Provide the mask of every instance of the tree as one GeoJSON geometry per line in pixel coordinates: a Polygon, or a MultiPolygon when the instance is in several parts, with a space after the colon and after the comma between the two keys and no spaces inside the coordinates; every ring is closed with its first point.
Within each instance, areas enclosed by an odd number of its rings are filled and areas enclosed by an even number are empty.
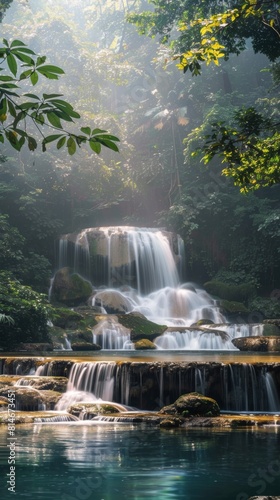
{"type": "MultiPolygon", "coordinates": [[[[162,43],[169,45],[173,59],[179,61],[177,65],[184,73],[188,71],[194,76],[201,74],[203,64],[212,64],[219,65],[222,58],[228,59],[231,54],[237,54],[246,49],[249,38],[255,53],[259,52],[265,54],[273,63],[280,55],[280,3],[268,0],[237,0],[233,3],[208,0],[197,5],[190,0],[171,1],[167,3],[162,0],[150,0],[155,7],[155,11],[129,15],[129,20],[137,25],[140,32],[151,36],[160,35],[162,43]]],[[[206,142],[201,149],[204,162],[208,163],[214,156],[220,155],[226,166],[222,171],[223,174],[233,178],[235,183],[244,192],[275,184],[280,182],[280,172],[279,161],[280,149],[279,120],[268,119],[253,106],[238,111],[233,115],[231,123],[221,122],[213,123],[212,132],[205,137],[206,142]]],[[[274,75],[279,73],[278,64],[274,64],[274,75]]]]}
{"type": "Polygon", "coordinates": [[[58,149],[66,146],[69,154],[73,155],[82,144],[88,143],[92,151],[99,154],[102,146],[118,152],[118,138],[99,128],[81,127],[78,133],[65,130],[62,122],[73,123],[75,118],[79,120],[80,116],[67,101],[61,99],[62,94],[45,94],[41,96],[31,93],[24,92],[25,83],[27,79],[34,87],[38,82],[41,76],[51,80],[56,80],[65,73],[60,67],[46,63],[46,57],[37,55],[20,40],[14,40],[10,43],[3,38],[3,45],[0,49],[0,68],[3,72],[0,76],[0,120],[1,124],[0,135],[1,144],[6,140],[19,152],[26,142],[30,151],[34,151],[37,147],[36,130],[40,135],[42,142],[42,150],[46,151],[47,144],[55,141],[58,149]],[[45,135],[46,128],[57,133],[49,135],[45,135]],[[23,63],[19,69],[18,61],[23,63]]]}

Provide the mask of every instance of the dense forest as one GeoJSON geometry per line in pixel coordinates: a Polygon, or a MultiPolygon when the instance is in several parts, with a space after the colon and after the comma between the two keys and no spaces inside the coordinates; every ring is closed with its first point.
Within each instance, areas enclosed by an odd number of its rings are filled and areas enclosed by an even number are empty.
{"type": "MultiPolygon", "coordinates": [[[[263,317],[280,317],[279,277],[280,198],[279,171],[267,156],[263,166],[262,159],[273,143],[273,155],[279,157],[279,144],[267,130],[275,132],[279,118],[279,69],[277,65],[280,47],[278,27],[269,20],[267,30],[246,31],[245,21],[239,28],[234,45],[228,32],[219,42],[229,48],[224,57],[206,63],[201,54],[187,63],[182,55],[196,43],[198,25],[193,25],[194,34],[181,23],[215,14],[221,2],[202,2],[204,9],[187,0],[169,2],[137,0],[110,1],[72,0],[1,1],[1,38],[21,41],[37,54],[46,55],[49,62],[66,71],[59,79],[20,80],[24,92],[62,95],[80,113],[79,126],[90,123],[120,139],[119,151],[104,147],[100,153],[93,148],[79,147],[70,156],[66,149],[51,143],[44,149],[28,147],[16,148],[7,141],[1,143],[0,184],[0,316],[3,326],[10,327],[23,302],[25,308],[20,320],[30,318],[30,304],[40,310],[34,321],[35,329],[43,333],[50,308],[45,298],[53,272],[56,268],[55,243],[59,235],[89,227],[115,225],[131,225],[149,227],[164,227],[180,234],[186,246],[186,280],[203,284],[210,281],[220,285],[251,285],[245,305],[263,317]],[[263,172],[272,171],[272,180],[250,182],[243,172],[250,165],[260,163],[263,172]],[[261,155],[245,157],[248,152],[257,150],[260,139],[267,141],[261,155]],[[237,145],[227,141],[229,134],[239,135],[237,145]]],[[[31,133],[40,140],[40,129],[31,123],[31,133]]]]}

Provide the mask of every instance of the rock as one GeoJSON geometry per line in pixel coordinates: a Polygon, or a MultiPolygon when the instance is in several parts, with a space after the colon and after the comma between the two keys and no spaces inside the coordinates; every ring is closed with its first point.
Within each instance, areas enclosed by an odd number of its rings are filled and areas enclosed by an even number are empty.
{"type": "Polygon", "coordinates": [[[87,300],[92,293],[92,285],[86,280],[76,273],[72,274],[71,273],[69,268],[62,268],[55,275],[52,287],[51,298],[51,302],[54,303],[64,304],[70,307],[79,305],[87,300]]]}
{"type": "Polygon", "coordinates": [[[121,411],[117,404],[111,403],[113,404],[103,403],[89,403],[79,402],[81,403],[76,403],[72,405],[68,408],[68,412],[73,415],[83,420],[88,420],[94,417],[100,415],[106,415],[117,414],[121,411]]]}
{"type": "Polygon", "coordinates": [[[73,351],[96,351],[101,349],[101,346],[97,344],[85,342],[75,342],[71,345],[73,351]]]}
{"type": "Polygon", "coordinates": [[[266,324],[271,324],[276,326],[280,328],[280,319],[267,319],[263,320],[263,323],[266,324]]]}
{"type": "MultiPolygon", "coordinates": [[[[43,398],[40,392],[36,389],[29,387],[13,386],[13,392],[15,395],[15,400],[16,410],[25,411],[38,411],[43,409],[43,398]]],[[[0,396],[8,397],[8,393],[11,391],[11,387],[8,387],[0,389],[0,396]]]]}
{"type": "Polygon", "coordinates": [[[214,399],[207,397],[195,392],[187,394],[181,396],[171,405],[164,407],[160,410],[160,413],[164,413],[171,414],[180,415],[184,417],[194,416],[218,416],[220,413],[220,409],[217,403],[214,399]]]}
{"type": "MultiPolygon", "coordinates": [[[[46,422],[66,422],[75,421],[78,419],[72,415],[68,414],[64,412],[56,412],[55,415],[50,411],[35,411],[31,412],[17,411],[15,414],[15,420],[14,424],[18,425],[19,424],[26,424],[46,422]]],[[[6,426],[9,422],[10,417],[10,413],[6,412],[0,413],[0,424],[5,424],[6,426]]]]}
{"type": "Polygon", "coordinates": [[[53,322],[54,326],[58,327],[62,329],[74,329],[78,328],[80,323],[83,319],[83,315],[76,311],[66,308],[55,308],[55,312],[53,322]]]}
{"type": "Polygon", "coordinates": [[[280,352],[280,337],[272,337],[254,336],[252,337],[244,337],[233,339],[232,342],[236,347],[242,351],[246,351],[269,352],[280,352]]]}
{"type": "Polygon", "coordinates": [[[81,342],[92,343],[92,331],[90,330],[84,330],[86,331],[81,330],[77,330],[71,331],[67,330],[67,337],[71,342],[72,343],[77,342],[77,343],[81,342]]]}
{"type": "Polygon", "coordinates": [[[134,346],[136,350],[141,350],[156,349],[156,345],[154,343],[147,339],[142,339],[135,342],[134,346]]]}
{"type": "Polygon", "coordinates": [[[168,428],[166,429],[178,428],[183,423],[183,419],[177,418],[179,417],[175,417],[169,416],[171,417],[165,418],[162,421],[161,419],[160,426],[162,428],[168,428]]]}
{"type": "Polygon", "coordinates": [[[141,314],[133,312],[125,315],[118,315],[118,321],[124,326],[130,330],[131,334],[131,341],[134,342],[145,339],[152,341],[166,330],[167,326],[159,325],[150,321],[144,316],[141,314]]]}
{"type": "MultiPolygon", "coordinates": [[[[32,387],[38,390],[49,391],[53,391],[61,393],[66,392],[68,381],[67,377],[43,376],[28,376],[20,377],[16,376],[17,378],[17,383],[21,383],[20,387],[32,387]]],[[[1,376],[0,381],[1,383],[1,376]]]]}
{"type": "Polygon", "coordinates": [[[198,320],[195,324],[194,322],[191,326],[190,324],[190,328],[193,328],[199,326],[214,324],[215,323],[211,320],[207,319],[202,319],[198,320]]]}
{"type": "Polygon", "coordinates": [[[132,304],[127,297],[126,297],[120,292],[116,290],[109,290],[98,292],[95,296],[95,304],[100,307],[104,308],[108,314],[120,314],[130,312],[133,308],[132,304]]]}
{"type": "MultiPolygon", "coordinates": [[[[263,336],[280,336],[280,326],[279,326],[275,323],[269,323],[264,321],[263,324],[263,336]]],[[[278,321],[280,320],[276,320],[274,321],[278,321]]],[[[269,321],[271,321],[270,319],[269,321]]]]}

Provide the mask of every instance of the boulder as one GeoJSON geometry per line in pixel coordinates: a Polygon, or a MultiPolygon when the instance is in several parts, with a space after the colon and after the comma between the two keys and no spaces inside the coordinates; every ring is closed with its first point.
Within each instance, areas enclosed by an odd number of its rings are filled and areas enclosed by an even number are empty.
{"type": "Polygon", "coordinates": [[[86,280],[82,278],[79,274],[75,273],[71,274],[70,269],[66,267],[59,270],[55,275],[52,287],[51,296],[51,302],[60,304],[64,304],[70,307],[76,306],[86,301],[92,293],[92,285],[86,280]]]}
{"type": "Polygon", "coordinates": [[[117,404],[111,403],[92,403],[80,402],[72,405],[68,408],[68,412],[73,415],[83,420],[88,420],[94,418],[95,416],[102,415],[118,414],[121,411],[117,404]]]}
{"type": "Polygon", "coordinates": [[[134,342],[145,339],[152,341],[166,330],[167,327],[163,325],[159,325],[148,320],[144,315],[137,313],[132,312],[125,315],[118,315],[118,321],[124,326],[130,330],[131,334],[131,341],[134,342]]]}
{"type": "Polygon", "coordinates": [[[93,343],[85,342],[74,342],[71,347],[73,351],[96,351],[101,349],[101,346],[97,344],[93,343]]]}
{"type": "Polygon", "coordinates": [[[120,292],[116,290],[107,290],[98,292],[95,296],[95,305],[99,306],[104,308],[108,314],[120,314],[130,312],[133,308],[132,304],[127,297],[126,297],[120,292]]]}
{"type": "Polygon", "coordinates": [[[147,339],[142,339],[135,342],[134,346],[136,350],[143,350],[156,349],[156,345],[154,343],[147,339]]]}
{"type": "Polygon", "coordinates": [[[255,336],[251,337],[244,337],[233,339],[232,342],[239,350],[244,351],[268,352],[280,352],[280,337],[272,337],[255,336]]]}
{"type": "MultiPolygon", "coordinates": [[[[43,397],[40,392],[36,389],[29,387],[13,386],[12,390],[15,395],[15,400],[16,410],[25,411],[39,411],[43,409],[43,397]]],[[[8,387],[0,389],[0,396],[8,397],[8,395],[11,391],[11,387],[8,387]]]]}
{"type": "MultiPolygon", "coordinates": [[[[267,322],[263,321],[263,336],[280,336],[280,327],[277,323],[267,322]]],[[[280,320],[274,320],[278,322],[280,320]]],[[[270,319],[269,321],[271,321],[270,319]]]]}
{"type": "Polygon", "coordinates": [[[164,413],[176,415],[180,415],[184,417],[195,416],[218,416],[220,413],[220,409],[217,403],[214,399],[210,398],[198,393],[195,392],[187,394],[181,396],[171,405],[164,407],[160,410],[160,413],[164,413]]]}

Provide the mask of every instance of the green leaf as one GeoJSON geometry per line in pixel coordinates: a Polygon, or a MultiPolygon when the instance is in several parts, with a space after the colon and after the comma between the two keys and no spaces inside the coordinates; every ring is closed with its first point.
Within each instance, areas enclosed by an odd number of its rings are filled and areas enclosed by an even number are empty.
{"type": "Polygon", "coordinates": [[[61,137],[57,143],[57,148],[58,150],[62,148],[64,145],[66,141],[66,136],[62,137],[61,137]]]}
{"type": "Polygon", "coordinates": [[[28,137],[28,147],[30,151],[34,151],[37,147],[37,143],[35,139],[33,137],[29,136],[28,137]]]}
{"type": "Polygon", "coordinates": [[[10,101],[8,101],[8,105],[9,111],[12,117],[15,118],[17,115],[15,108],[12,102],[10,101]]]}
{"type": "Polygon", "coordinates": [[[89,143],[90,147],[95,153],[99,154],[101,151],[101,144],[93,140],[89,140],[89,143]]]}
{"type": "Polygon", "coordinates": [[[8,53],[7,60],[8,66],[13,75],[16,76],[17,72],[17,63],[15,57],[10,53],[9,55],[8,53]]]}
{"type": "Polygon", "coordinates": [[[57,128],[62,128],[61,122],[59,117],[57,116],[55,112],[48,112],[47,115],[48,120],[50,123],[52,125],[57,128]]]}
{"type": "Polygon", "coordinates": [[[37,84],[39,77],[37,72],[35,70],[32,74],[31,72],[30,78],[31,82],[33,85],[33,86],[37,84]]]}
{"type": "Polygon", "coordinates": [[[119,149],[117,145],[113,142],[108,140],[109,141],[105,140],[100,140],[101,144],[110,149],[116,152],[119,152],[119,149]]]}
{"type": "Polygon", "coordinates": [[[62,136],[62,134],[53,134],[55,135],[51,135],[44,138],[43,141],[44,144],[47,144],[61,138],[62,136]]]}
{"type": "Polygon", "coordinates": [[[43,65],[45,66],[40,66],[40,69],[38,66],[37,70],[41,72],[43,74],[44,72],[51,73],[60,74],[64,74],[64,70],[57,66],[51,65],[43,65]]]}
{"type": "Polygon", "coordinates": [[[16,39],[14,40],[13,40],[10,46],[11,48],[16,46],[20,46],[22,47],[26,46],[25,43],[24,43],[20,40],[16,39]]]}
{"type": "Polygon", "coordinates": [[[76,143],[73,137],[70,136],[67,141],[67,145],[68,153],[71,155],[75,154],[76,150],[76,143]]]}
{"type": "Polygon", "coordinates": [[[84,133],[88,135],[91,135],[91,131],[90,127],[82,127],[80,130],[84,133]]]}
{"type": "Polygon", "coordinates": [[[53,99],[54,98],[63,96],[63,94],[47,94],[43,93],[43,97],[45,101],[46,100],[53,99]]]}
{"type": "Polygon", "coordinates": [[[4,75],[0,76],[0,81],[7,82],[15,81],[16,80],[12,77],[7,75],[4,75]]]}
{"type": "Polygon", "coordinates": [[[36,95],[28,93],[26,94],[22,94],[26,97],[28,97],[38,100],[40,100],[40,98],[36,95]]]}
{"type": "Polygon", "coordinates": [[[91,133],[93,137],[93,135],[95,135],[104,133],[108,132],[105,130],[101,130],[103,129],[95,128],[97,129],[93,129],[91,133]]]}
{"type": "Polygon", "coordinates": [[[30,66],[34,66],[34,60],[30,57],[23,54],[16,54],[16,57],[21,61],[27,63],[25,66],[27,65],[30,66]]]}
{"type": "Polygon", "coordinates": [[[30,70],[27,70],[22,73],[21,74],[19,80],[22,80],[28,78],[31,74],[33,70],[32,69],[28,69],[30,70]]]}

